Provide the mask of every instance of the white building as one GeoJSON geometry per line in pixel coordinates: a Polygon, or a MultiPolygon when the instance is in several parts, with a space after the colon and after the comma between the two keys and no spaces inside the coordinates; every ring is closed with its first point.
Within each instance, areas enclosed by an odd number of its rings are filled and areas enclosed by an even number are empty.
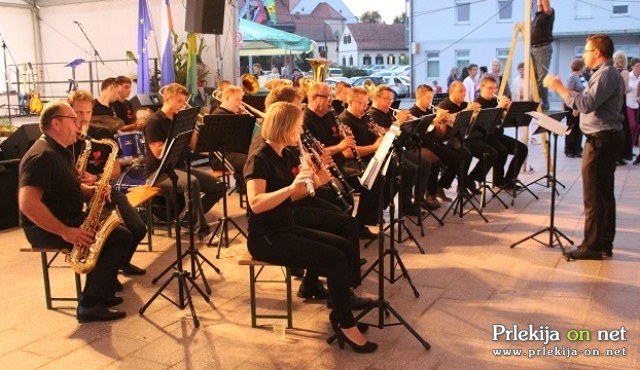
{"type": "MultiPolygon", "coordinates": [[[[413,86],[435,80],[445,87],[452,66],[463,67],[471,63],[489,67],[491,60],[498,58],[505,64],[514,32],[514,22],[524,22],[525,1],[493,0],[478,2],[470,0],[427,1],[407,0],[407,14],[411,15],[408,38],[411,44],[413,86]]],[[[550,67],[551,73],[561,75],[564,80],[570,73],[569,65],[574,58],[581,57],[586,36],[596,33],[604,33],[613,37],[616,50],[624,50],[628,56],[640,56],[640,2],[617,1],[563,0],[550,0],[555,12],[553,54],[550,67]]],[[[513,57],[510,81],[515,76],[517,64],[524,61],[523,44],[520,38],[513,57]]],[[[536,1],[532,0],[533,5],[535,14],[536,1]]]]}
{"type": "Polygon", "coordinates": [[[408,64],[408,51],[405,41],[405,24],[394,24],[388,25],[384,24],[362,23],[356,24],[347,24],[339,42],[338,60],[339,66],[352,67],[361,67],[369,65],[387,65],[408,64]]]}

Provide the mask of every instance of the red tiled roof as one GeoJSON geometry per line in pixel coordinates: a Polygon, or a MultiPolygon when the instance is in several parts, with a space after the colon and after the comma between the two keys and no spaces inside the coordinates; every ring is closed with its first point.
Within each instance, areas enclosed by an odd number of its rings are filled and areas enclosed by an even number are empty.
{"type": "Polygon", "coordinates": [[[356,24],[347,24],[353,39],[357,44],[359,50],[391,50],[406,49],[405,38],[405,24],[390,24],[358,23],[356,24]]]}
{"type": "Polygon", "coordinates": [[[323,20],[330,19],[345,20],[345,18],[331,6],[325,2],[320,2],[313,10],[311,13],[312,16],[318,17],[323,20]]]}
{"type": "Polygon", "coordinates": [[[325,23],[322,18],[312,15],[295,14],[297,15],[293,15],[293,20],[295,24],[295,33],[299,35],[304,36],[319,43],[326,41],[335,41],[336,39],[330,26],[325,23]]]}

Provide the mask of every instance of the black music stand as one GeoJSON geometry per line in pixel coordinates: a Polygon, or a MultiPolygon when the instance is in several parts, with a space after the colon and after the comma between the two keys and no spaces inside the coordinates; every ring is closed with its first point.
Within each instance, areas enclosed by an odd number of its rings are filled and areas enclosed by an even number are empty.
{"type": "Polygon", "coordinates": [[[465,186],[467,174],[465,172],[464,150],[465,140],[468,134],[473,128],[473,123],[470,122],[473,114],[473,110],[465,110],[460,112],[459,112],[453,125],[451,133],[452,137],[458,138],[460,142],[460,147],[458,150],[461,160],[459,169],[457,185],[457,195],[441,219],[445,219],[451,210],[461,218],[466,214],[474,210],[478,213],[485,222],[489,221],[483,214],[482,210],[474,203],[473,196],[466,191],[465,186]],[[465,212],[464,207],[467,203],[471,205],[472,208],[465,212]]]}
{"type": "MultiPolygon", "coordinates": [[[[507,128],[511,127],[515,128],[515,140],[518,141],[518,133],[520,127],[528,126],[531,121],[532,117],[525,113],[536,111],[539,104],[538,102],[528,101],[520,101],[518,102],[512,102],[502,124],[501,128],[507,128]]],[[[511,206],[513,206],[516,198],[518,194],[527,191],[538,201],[538,196],[531,191],[528,186],[518,179],[518,172],[519,165],[517,162],[517,154],[518,146],[516,145],[514,149],[515,155],[514,153],[515,158],[512,162],[514,178],[508,180],[507,184],[499,189],[498,194],[505,189],[507,185],[511,186],[512,192],[511,206]],[[517,190],[519,186],[521,190],[517,190]]]]}
{"type": "MultiPolygon", "coordinates": [[[[248,153],[251,142],[255,121],[255,117],[250,115],[238,114],[216,114],[204,116],[204,124],[201,128],[195,150],[197,152],[212,152],[216,151],[221,153],[222,163],[225,163],[225,153],[233,152],[244,153],[248,153]]],[[[223,200],[223,213],[207,245],[211,247],[215,235],[219,235],[218,248],[216,258],[220,258],[221,247],[224,243],[225,247],[229,247],[229,244],[239,236],[242,235],[247,239],[247,234],[233,219],[228,217],[227,199],[226,182],[223,200]],[[239,231],[230,241],[229,239],[229,223],[239,231]]]]}
{"type": "MultiPolygon", "coordinates": [[[[474,123],[474,130],[478,130],[481,134],[483,138],[484,146],[483,156],[485,157],[483,163],[483,173],[488,173],[486,157],[489,155],[486,151],[488,146],[489,146],[488,141],[489,136],[493,135],[496,129],[496,125],[497,125],[503,112],[503,108],[486,108],[479,111],[474,123]]],[[[480,208],[484,208],[488,203],[486,200],[486,192],[489,191],[492,195],[491,200],[496,199],[503,205],[505,209],[509,209],[506,204],[492,188],[493,187],[487,185],[485,174],[481,185],[482,191],[480,204],[480,208]]]]}
{"type": "MultiPolygon", "coordinates": [[[[550,183],[552,179],[551,171],[551,157],[547,154],[547,166],[545,175],[531,182],[527,186],[535,184],[548,188],[550,187],[550,183]],[[545,184],[541,184],[540,181],[545,181],[545,184]]],[[[554,113],[546,112],[548,116],[558,121],[562,121],[566,116],[566,114],[570,114],[570,111],[564,111],[560,112],[552,112],[554,113]]],[[[563,188],[566,188],[566,186],[556,179],[553,179],[556,184],[556,191],[559,196],[557,185],[559,185],[563,188]]],[[[540,128],[534,132],[534,135],[548,130],[541,130],[540,128]]],[[[550,140],[548,135],[547,137],[546,144],[548,148],[550,145],[550,140]]],[[[576,129],[580,129],[577,126],[576,129]]]]}
{"type": "MultiPolygon", "coordinates": [[[[361,319],[374,309],[378,309],[378,321],[377,325],[371,324],[366,325],[383,329],[387,326],[394,326],[403,325],[423,346],[427,351],[431,348],[430,344],[423,339],[398,313],[385,298],[385,290],[384,259],[385,255],[390,254],[389,250],[385,250],[384,245],[385,234],[381,231],[378,235],[378,260],[372,264],[378,266],[378,297],[367,307],[355,317],[356,321],[361,319]],[[385,323],[385,318],[392,314],[398,322],[389,324],[385,323]]],[[[384,165],[391,157],[393,149],[381,144],[378,151],[383,150],[388,151],[384,155],[383,160],[379,161],[377,156],[370,161],[366,171],[360,180],[363,186],[369,189],[373,188],[373,184],[377,181],[386,181],[384,176],[381,170],[384,165]]],[[[384,230],[384,186],[380,186],[379,194],[379,200],[380,206],[378,212],[379,229],[384,230]]],[[[330,344],[337,338],[335,333],[326,340],[330,344]]],[[[404,270],[404,265],[399,262],[404,270]]]]}
{"type": "Polygon", "coordinates": [[[242,101],[248,105],[249,105],[259,111],[264,112],[266,111],[265,107],[265,103],[266,95],[244,95],[242,101]]]}
{"type": "Polygon", "coordinates": [[[448,93],[435,93],[432,99],[431,105],[437,107],[440,103],[448,98],[448,93]]]}
{"type": "MultiPolygon", "coordinates": [[[[566,252],[561,238],[566,239],[572,246],[574,242],[555,227],[555,210],[556,188],[557,141],[558,135],[565,136],[568,132],[565,126],[553,125],[554,121],[549,122],[542,119],[543,113],[532,112],[537,114],[533,116],[538,118],[539,128],[535,131],[538,133],[544,130],[552,133],[554,138],[553,149],[553,174],[549,179],[552,189],[550,209],[550,225],[510,245],[510,249],[530,239],[534,240],[550,248],[555,247],[554,242],[557,242],[561,249],[563,255],[568,262],[570,259],[566,252]],[[548,244],[536,238],[537,236],[549,231],[549,237],[548,244]]],[[[549,120],[559,120],[550,116],[549,120]]],[[[561,121],[562,117],[557,116],[561,121]]]]}
{"type": "MultiPolygon", "coordinates": [[[[171,276],[162,285],[139,311],[139,314],[143,314],[149,305],[160,295],[179,308],[183,309],[188,305],[196,327],[199,327],[199,321],[191,298],[190,291],[187,281],[202,295],[206,302],[210,302],[208,295],[195,283],[194,279],[189,272],[183,269],[182,260],[186,254],[181,254],[181,230],[180,221],[175,222],[176,244],[176,260],[165,272],[175,266],[175,270],[171,276]],[[178,302],[175,301],[163,294],[164,290],[174,278],[178,278],[178,302]]],[[[176,115],[170,129],[169,135],[163,153],[163,157],[158,170],[151,181],[151,185],[154,186],[162,174],[166,174],[171,180],[173,188],[173,194],[174,200],[178,198],[178,188],[177,184],[178,178],[174,171],[181,159],[182,159],[191,139],[193,128],[197,114],[197,109],[191,119],[192,112],[185,112],[182,116],[176,115]]],[[[174,215],[177,221],[178,217],[177,207],[174,207],[174,215]]],[[[190,237],[193,244],[193,233],[191,228],[190,237]]],[[[194,261],[192,258],[192,266],[194,261]]]]}
{"type": "MultiPolygon", "coordinates": [[[[426,134],[427,130],[432,124],[437,114],[432,114],[430,115],[426,115],[414,120],[404,122],[401,126],[401,134],[398,140],[399,144],[403,146],[414,146],[418,148],[418,162],[422,162],[421,149],[423,146],[422,137],[426,134]]],[[[408,217],[415,225],[420,227],[421,232],[421,236],[425,236],[423,221],[429,216],[433,217],[442,227],[444,225],[443,221],[428,208],[423,211],[421,211],[415,222],[410,218],[408,217]]],[[[416,187],[418,189],[421,185],[421,165],[418,168],[418,181],[416,187]]],[[[399,233],[399,240],[401,240],[401,233],[399,233]]],[[[418,201],[422,202],[422,198],[418,201]]]]}

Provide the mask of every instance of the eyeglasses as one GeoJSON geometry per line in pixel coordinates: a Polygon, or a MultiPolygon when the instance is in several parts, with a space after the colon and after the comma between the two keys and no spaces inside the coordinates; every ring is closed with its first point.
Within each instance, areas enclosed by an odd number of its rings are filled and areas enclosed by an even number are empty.
{"type": "Polygon", "coordinates": [[[58,115],[57,115],[52,118],[69,118],[74,120],[75,121],[77,120],[77,116],[58,115]]]}
{"type": "Polygon", "coordinates": [[[594,49],[584,49],[583,55],[584,54],[585,54],[589,52],[593,52],[596,50],[594,49]]]}

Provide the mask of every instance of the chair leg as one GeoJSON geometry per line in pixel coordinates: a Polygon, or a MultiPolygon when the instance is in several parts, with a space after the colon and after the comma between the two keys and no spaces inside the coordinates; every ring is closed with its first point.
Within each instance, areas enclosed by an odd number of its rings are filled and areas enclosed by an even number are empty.
{"type": "Polygon", "coordinates": [[[256,297],[255,286],[256,282],[255,269],[253,265],[250,265],[250,292],[251,316],[252,328],[257,328],[256,307],[256,297]]]}
{"type": "Polygon", "coordinates": [[[41,252],[41,259],[43,274],[45,293],[46,305],[47,309],[52,309],[52,303],[51,294],[50,281],[48,269],[48,262],[46,252],[41,252]]]}

